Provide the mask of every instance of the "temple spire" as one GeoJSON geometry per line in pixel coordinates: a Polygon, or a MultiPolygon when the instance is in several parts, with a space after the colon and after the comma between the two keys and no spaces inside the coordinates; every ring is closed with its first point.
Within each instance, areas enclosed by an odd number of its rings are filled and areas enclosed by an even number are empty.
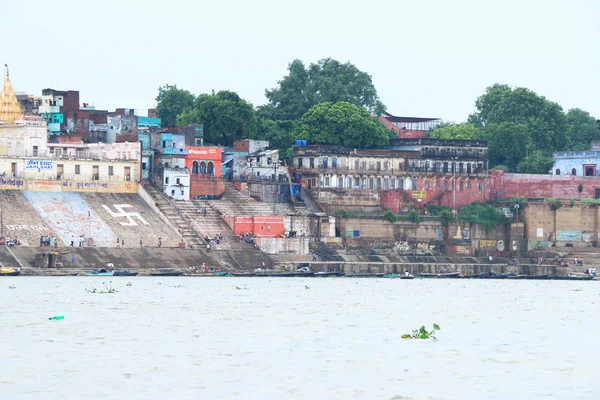
{"type": "Polygon", "coordinates": [[[9,72],[7,64],[5,64],[6,72],[6,77],[4,83],[3,90],[0,96],[0,121],[8,125],[14,124],[16,120],[23,120],[23,114],[19,103],[14,92],[9,76],[9,72]]]}

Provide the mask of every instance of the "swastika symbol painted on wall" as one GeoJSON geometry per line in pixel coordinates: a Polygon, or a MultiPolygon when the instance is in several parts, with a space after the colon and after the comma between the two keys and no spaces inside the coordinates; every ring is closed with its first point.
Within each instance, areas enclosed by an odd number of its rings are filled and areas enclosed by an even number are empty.
{"type": "Polygon", "coordinates": [[[139,221],[145,225],[150,225],[139,213],[135,212],[128,212],[123,209],[127,208],[131,208],[132,206],[128,204],[116,204],[112,206],[118,211],[116,212],[112,211],[109,206],[103,205],[102,206],[112,217],[116,218],[123,217],[127,219],[127,222],[120,222],[120,225],[125,226],[136,226],[139,224],[132,218],[134,217],[138,219],[139,221]]]}

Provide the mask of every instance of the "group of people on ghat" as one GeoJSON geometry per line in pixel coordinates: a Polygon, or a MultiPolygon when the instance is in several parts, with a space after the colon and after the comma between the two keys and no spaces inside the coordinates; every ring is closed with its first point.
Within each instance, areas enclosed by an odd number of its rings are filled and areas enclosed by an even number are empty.
{"type": "Polygon", "coordinates": [[[197,273],[202,272],[206,273],[211,272],[215,272],[215,267],[212,263],[209,267],[204,261],[201,266],[191,266],[187,269],[191,272],[197,273]]]}
{"type": "MultiPolygon", "coordinates": [[[[58,247],[58,238],[52,235],[53,236],[47,236],[41,235],[39,243],[40,247],[58,247]]],[[[71,243],[71,247],[73,247],[73,240],[71,243]]]]}
{"type": "Polygon", "coordinates": [[[216,234],[214,238],[212,240],[207,234],[204,239],[206,243],[206,246],[207,252],[210,252],[213,247],[213,246],[218,245],[223,241],[223,235],[219,233],[220,234],[216,234]]]}

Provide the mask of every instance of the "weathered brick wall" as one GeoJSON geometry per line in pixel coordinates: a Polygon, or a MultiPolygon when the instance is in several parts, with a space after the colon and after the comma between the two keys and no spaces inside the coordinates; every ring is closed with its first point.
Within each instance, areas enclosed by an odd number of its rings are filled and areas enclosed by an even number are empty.
{"type": "Polygon", "coordinates": [[[523,196],[531,198],[542,197],[547,197],[594,198],[595,190],[600,188],[600,177],[590,177],[567,175],[559,175],[509,174],[495,170],[491,172],[489,179],[489,191],[492,198],[508,198],[512,196],[523,196]],[[578,188],[580,184],[583,185],[583,192],[579,193],[578,188]]]}
{"type": "Polygon", "coordinates": [[[220,180],[212,181],[208,181],[204,180],[200,181],[194,181],[193,179],[190,183],[190,197],[193,198],[199,195],[215,195],[220,196],[225,190],[225,186],[224,182],[220,180]]]}

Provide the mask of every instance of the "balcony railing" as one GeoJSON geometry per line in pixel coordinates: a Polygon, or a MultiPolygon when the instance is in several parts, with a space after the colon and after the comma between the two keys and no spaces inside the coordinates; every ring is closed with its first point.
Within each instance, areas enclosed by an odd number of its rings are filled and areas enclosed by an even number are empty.
{"type": "MultiPolygon", "coordinates": [[[[109,161],[113,161],[117,162],[122,161],[139,161],[139,154],[136,153],[132,158],[113,158],[96,153],[91,153],[87,151],[80,151],[69,153],[30,150],[17,152],[12,152],[10,150],[0,155],[1,158],[39,158],[57,160],[88,160],[109,161]]],[[[126,153],[124,150],[122,153],[126,153]]]]}

